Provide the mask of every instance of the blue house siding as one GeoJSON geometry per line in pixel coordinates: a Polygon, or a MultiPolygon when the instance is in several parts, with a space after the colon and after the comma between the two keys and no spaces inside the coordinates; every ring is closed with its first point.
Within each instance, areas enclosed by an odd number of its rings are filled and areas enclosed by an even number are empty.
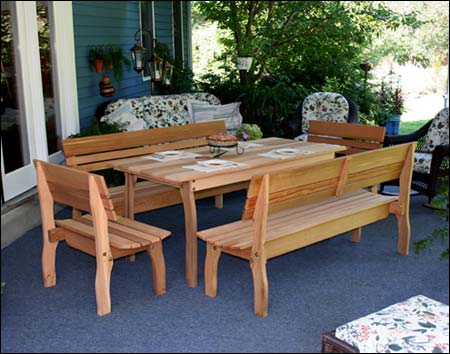
{"type": "MultiPolygon", "coordinates": [[[[80,129],[88,127],[92,124],[92,119],[98,106],[105,101],[126,97],[136,97],[150,94],[150,81],[143,81],[141,75],[132,70],[123,69],[123,78],[120,84],[115,81],[112,71],[105,70],[98,74],[90,68],[88,60],[89,49],[94,46],[111,45],[116,45],[122,48],[125,56],[129,56],[130,49],[135,43],[134,36],[140,25],[139,14],[139,1],[113,1],[109,2],[99,1],[72,1],[73,11],[77,80],[78,101],[80,122],[80,129]],[[99,83],[103,75],[109,76],[116,91],[113,97],[104,97],[99,94],[99,83]]],[[[155,1],[155,18],[156,38],[162,43],[167,44],[173,56],[173,30],[172,1],[155,1]]]]}

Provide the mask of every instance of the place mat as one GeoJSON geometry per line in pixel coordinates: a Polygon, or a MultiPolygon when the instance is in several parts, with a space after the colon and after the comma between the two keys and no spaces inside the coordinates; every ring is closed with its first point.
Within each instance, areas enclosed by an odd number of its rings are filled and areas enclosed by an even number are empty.
{"type": "MultiPolygon", "coordinates": [[[[238,147],[243,149],[247,149],[255,147],[260,147],[265,145],[262,144],[255,143],[249,142],[238,142],[238,147]]],[[[231,151],[236,149],[236,147],[221,147],[222,150],[226,150],[231,151]]]]}
{"type": "Polygon", "coordinates": [[[261,156],[280,159],[284,159],[300,155],[305,155],[309,154],[314,153],[314,151],[302,149],[288,148],[283,148],[285,149],[280,149],[272,150],[266,153],[260,154],[258,155],[261,156]]]}
{"type": "Polygon", "coordinates": [[[151,155],[141,156],[142,158],[149,159],[161,162],[175,161],[178,160],[198,157],[203,155],[195,153],[185,151],[175,150],[169,150],[171,151],[166,151],[156,152],[151,155]]]}
{"type": "Polygon", "coordinates": [[[195,170],[195,171],[207,173],[211,172],[215,172],[227,169],[245,166],[247,164],[227,160],[215,159],[200,161],[194,165],[182,166],[183,168],[195,170]]]}

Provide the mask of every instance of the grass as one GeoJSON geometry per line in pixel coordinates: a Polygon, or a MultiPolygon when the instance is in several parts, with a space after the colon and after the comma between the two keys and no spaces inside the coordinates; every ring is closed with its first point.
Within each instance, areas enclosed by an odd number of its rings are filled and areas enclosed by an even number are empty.
{"type": "Polygon", "coordinates": [[[406,121],[401,121],[400,124],[399,130],[399,134],[406,134],[411,133],[417,130],[430,120],[428,119],[424,119],[426,120],[406,121]]]}

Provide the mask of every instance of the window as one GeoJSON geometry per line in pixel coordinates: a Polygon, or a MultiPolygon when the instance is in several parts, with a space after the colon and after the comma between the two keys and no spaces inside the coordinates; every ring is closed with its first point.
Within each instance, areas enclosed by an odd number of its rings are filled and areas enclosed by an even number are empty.
{"type": "MultiPolygon", "coordinates": [[[[142,44],[147,50],[145,62],[147,62],[151,54],[153,46],[153,39],[156,38],[155,28],[154,13],[154,1],[140,1],[140,6],[141,36],[142,34],[141,41],[142,44]]],[[[143,76],[143,80],[150,80],[150,75],[148,65],[144,65],[143,76]]]]}

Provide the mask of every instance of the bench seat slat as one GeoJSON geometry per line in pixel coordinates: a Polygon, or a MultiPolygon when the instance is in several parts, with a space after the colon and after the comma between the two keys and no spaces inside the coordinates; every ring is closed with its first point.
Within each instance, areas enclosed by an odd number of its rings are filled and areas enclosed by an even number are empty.
{"type": "MultiPolygon", "coordinates": [[[[369,209],[368,208],[390,203],[398,199],[396,196],[384,196],[365,191],[358,192],[322,201],[270,214],[268,218],[267,233],[266,241],[268,241],[324,223],[324,222],[355,213],[359,210],[369,209]]],[[[199,232],[198,236],[202,239],[220,247],[228,247],[235,249],[243,250],[252,247],[253,241],[253,222],[250,220],[244,220],[199,232]]]]}
{"type": "MultiPolygon", "coordinates": [[[[95,231],[93,227],[85,224],[81,222],[70,219],[65,220],[56,220],[55,223],[56,225],[80,235],[91,239],[95,239],[95,231]]],[[[139,249],[148,246],[150,243],[150,241],[140,242],[133,241],[116,234],[109,232],[109,239],[111,247],[119,249],[139,249]]]]}
{"type": "MultiPolygon", "coordinates": [[[[146,224],[139,226],[139,222],[129,219],[128,220],[132,222],[127,222],[126,218],[120,217],[121,222],[113,221],[108,221],[108,230],[115,234],[133,241],[139,242],[143,244],[148,244],[149,241],[152,244],[158,242],[158,241],[167,237],[171,234],[169,231],[158,228],[154,226],[148,225],[148,228],[145,228],[146,224]],[[138,229],[131,226],[136,226],[140,228],[138,229]],[[140,230],[142,229],[146,229],[146,231],[140,230]]],[[[76,220],[90,226],[93,226],[93,220],[91,215],[85,215],[80,218],[76,220]]]]}

